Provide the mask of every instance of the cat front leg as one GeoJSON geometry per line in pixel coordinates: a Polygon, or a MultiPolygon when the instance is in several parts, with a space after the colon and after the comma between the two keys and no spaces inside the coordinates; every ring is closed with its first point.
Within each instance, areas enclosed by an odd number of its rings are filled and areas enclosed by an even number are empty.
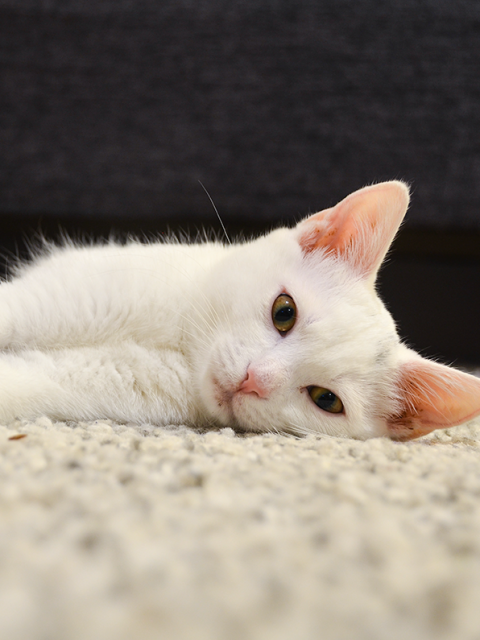
{"type": "Polygon", "coordinates": [[[133,343],[120,343],[115,346],[53,350],[49,351],[27,350],[15,353],[5,353],[0,356],[0,420],[7,423],[19,417],[31,419],[43,415],[60,420],[88,420],[104,418],[137,423],[146,422],[160,425],[177,424],[192,424],[202,420],[191,389],[190,372],[182,355],[176,352],[167,350],[148,350],[133,343]]]}

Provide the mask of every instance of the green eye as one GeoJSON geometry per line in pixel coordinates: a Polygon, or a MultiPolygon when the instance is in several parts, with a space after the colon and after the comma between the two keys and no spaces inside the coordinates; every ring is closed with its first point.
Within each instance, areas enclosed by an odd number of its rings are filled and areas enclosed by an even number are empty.
{"type": "Polygon", "coordinates": [[[294,327],[296,320],[296,305],[293,299],[288,294],[282,294],[276,298],[272,308],[272,318],[275,328],[282,334],[284,334],[294,327]]]}
{"type": "Polygon", "coordinates": [[[342,401],[332,392],[327,389],[315,386],[307,387],[309,394],[315,404],[321,409],[327,412],[334,413],[342,413],[344,409],[342,401]]]}

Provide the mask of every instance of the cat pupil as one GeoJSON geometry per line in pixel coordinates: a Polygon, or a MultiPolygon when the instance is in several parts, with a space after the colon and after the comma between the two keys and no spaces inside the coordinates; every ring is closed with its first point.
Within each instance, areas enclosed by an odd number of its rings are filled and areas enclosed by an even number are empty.
{"type": "Polygon", "coordinates": [[[336,396],[331,392],[327,392],[323,394],[322,394],[318,400],[317,402],[320,404],[327,406],[325,407],[330,407],[335,401],[336,400],[336,396]]]}
{"type": "Polygon", "coordinates": [[[290,319],[293,315],[294,314],[294,310],[290,307],[284,307],[286,308],[281,309],[277,312],[276,317],[278,320],[283,321],[290,319]]]}

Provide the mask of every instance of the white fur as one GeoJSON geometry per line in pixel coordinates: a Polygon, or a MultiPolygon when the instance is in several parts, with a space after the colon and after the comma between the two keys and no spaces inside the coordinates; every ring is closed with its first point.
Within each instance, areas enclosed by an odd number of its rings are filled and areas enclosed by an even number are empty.
{"type": "Polygon", "coordinates": [[[103,418],[153,424],[228,425],[256,431],[275,430],[302,434],[316,432],[362,438],[387,434],[387,418],[399,410],[395,382],[398,364],[410,356],[399,340],[392,319],[376,295],[371,280],[355,272],[350,263],[324,251],[304,252],[298,242],[303,223],[293,230],[280,229],[255,241],[225,246],[220,243],[187,244],[161,243],[52,248],[32,263],[21,267],[14,279],[0,286],[0,420],[5,421],[44,414],[57,419],[90,419],[103,418]],[[296,325],[285,337],[273,327],[271,311],[274,300],[284,291],[294,298],[299,313],[296,325]],[[325,387],[341,397],[346,412],[330,414],[316,407],[306,389],[311,385],[325,387]],[[268,391],[268,398],[238,391],[249,367],[268,391]]]}

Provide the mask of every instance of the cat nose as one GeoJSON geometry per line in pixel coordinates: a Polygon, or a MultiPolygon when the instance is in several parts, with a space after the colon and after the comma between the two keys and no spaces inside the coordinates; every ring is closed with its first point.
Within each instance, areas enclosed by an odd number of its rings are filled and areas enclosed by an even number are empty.
{"type": "Polygon", "coordinates": [[[262,398],[267,398],[269,394],[268,390],[262,385],[254,371],[250,366],[247,370],[246,376],[238,389],[238,391],[245,393],[253,393],[262,398]]]}

